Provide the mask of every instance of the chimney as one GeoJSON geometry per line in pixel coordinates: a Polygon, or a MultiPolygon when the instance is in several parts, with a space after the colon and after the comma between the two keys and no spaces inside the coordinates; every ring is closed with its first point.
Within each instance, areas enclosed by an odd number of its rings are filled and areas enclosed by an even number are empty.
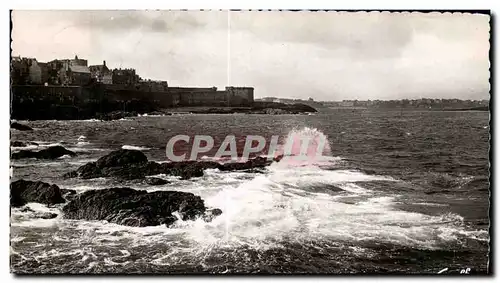
{"type": "Polygon", "coordinates": [[[106,62],[107,61],[103,60],[103,66],[107,67],[106,66],[106,62]]]}

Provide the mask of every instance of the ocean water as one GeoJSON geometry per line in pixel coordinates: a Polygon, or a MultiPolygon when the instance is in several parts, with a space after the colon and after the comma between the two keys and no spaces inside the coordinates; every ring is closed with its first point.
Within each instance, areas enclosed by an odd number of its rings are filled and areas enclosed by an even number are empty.
{"type": "MultiPolygon", "coordinates": [[[[29,148],[36,149],[58,144],[76,152],[79,156],[46,161],[32,159],[12,160],[12,179],[40,180],[80,192],[119,186],[150,190],[174,190],[191,192],[202,197],[208,207],[219,207],[224,213],[209,223],[200,220],[176,222],[173,227],[129,227],[98,221],[67,220],[62,217],[59,206],[49,207],[34,203],[27,204],[33,211],[48,211],[58,213],[58,218],[46,220],[33,218],[33,213],[11,208],[11,270],[16,273],[223,273],[278,273],[351,274],[368,273],[435,274],[447,267],[446,275],[464,272],[484,274],[488,272],[489,234],[489,112],[389,111],[330,111],[312,115],[178,115],[162,117],[138,117],[115,121],[23,121],[36,130],[29,132],[11,131],[11,140],[34,141],[40,144],[29,148]],[[169,139],[179,134],[192,136],[196,134],[214,136],[215,146],[212,151],[200,154],[199,158],[212,158],[226,135],[236,135],[239,152],[247,135],[280,136],[279,145],[292,134],[326,138],[325,158],[296,163],[292,162],[275,163],[259,173],[206,171],[203,177],[186,180],[164,175],[172,183],[161,186],[151,186],[135,181],[120,181],[104,178],[85,180],[60,178],[63,174],[112,151],[122,148],[142,150],[151,161],[166,162],[165,146],[169,139]]],[[[179,143],[175,151],[189,155],[190,145],[179,143]]],[[[266,155],[267,145],[261,154],[266,155]]]]}

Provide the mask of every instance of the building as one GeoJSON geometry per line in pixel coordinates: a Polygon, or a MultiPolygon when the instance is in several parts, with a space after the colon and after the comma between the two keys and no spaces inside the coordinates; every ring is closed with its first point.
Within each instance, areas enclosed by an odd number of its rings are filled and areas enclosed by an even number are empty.
{"type": "Polygon", "coordinates": [[[34,58],[22,58],[18,56],[16,57],[12,57],[11,62],[11,82],[14,84],[29,84],[38,85],[42,84],[42,69],[38,61],[34,58]]]}
{"type": "Polygon", "coordinates": [[[41,83],[44,85],[49,83],[49,74],[48,63],[38,62],[39,67],[40,65],[41,77],[41,83]]]}
{"type": "Polygon", "coordinates": [[[76,89],[88,89],[102,89],[104,94],[109,95],[110,100],[123,101],[142,101],[154,103],[162,107],[181,106],[210,106],[214,107],[233,106],[251,106],[254,101],[254,89],[250,87],[240,87],[228,86],[223,90],[219,90],[215,87],[170,87],[167,81],[142,80],[135,70],[130,68],[109,70],[105,60],[101,65],[94,65],[88,66],[88,61],[75,55],[74,59],[56,59],[46,63],[39,62],[33,58],[13,57],[11,61],[11,74],[12,84],[23,90],[33,94],[37,93],[51,95],[58,92],[65,93],[66,88],[73,90],[67,93],[77,93],[76,89]],[[29,85],[43,85],[48,87],[39,88],[29,85]]]}
{"type": "Polygon", "coordinates": [[[344,107],[353,107],[354,105],[354,101],[347,100],[343,100],[343,101],[339,103],[339,106],[344,107]]]}
{"type": "Polygon", "coordinates": [[[136,70],[134,69],[123,69],[119,68],[121,69],[114,69],[112,72],[112,84],[123,85],[134,85],[140,82],[140,77],[136,74],[136,70]]]}
{"type": "Polygon", "coordinates": [[[89,66],[89,69],[91,74],[91,78],[95,80],[97,82],[105,84],[112,84],[113,82],[112,77],[112,73],[108,68],[106,65],[106,60],[105,62],[104,60],[102,65],[95,65],[89,66]]]}
{"type": "Polygon", "coordinates": [[[239,106],[250,106],[254,101],[254,88],[252,87],[237,87],[229,86],[225,88],[227,95],[228,106],[238,105],[239,106]]]}
{"type": "Polygon", "coordinates": [[[11,71],[10,69],[11,83],[14,85],[18,84],[19,85],[23,85],[27,83],[29,78],[29,67],[26,63],[24,59],[19,56],[15,57],[12,57],[11,62],[11,71]]]}
{"type": "Polygon", "coordinates": [[[91,74],[89,68],[86,66],[75,65],[71,65],[67,68],[65,73],[63,72],[64,75],[66,80],[62,80],[67,82],[67,85],[80,85],[78,86],[88,85],[91,81],[91,74]]]}
{"type": "Polygon", "coordinates": [[[136,88],[142,91],[155,92],[164,92],[168,91],[168,82],[166,81],[162,81],[144,80],[140,80],[137,85],[136,88]]]}
{"type": "Polygon", "coordinates": [[[69,59],[70,65],[75,66],[88,66],[88,61],[85,59],[79,59],[77,55],[75,55],[75,58],[70,60],[69,59]]]}
{"type": "Polygon", "coordinates": [[[61,84],[60,75],[60,71],[63,67],[65,63],[61,60],[57,60],[57,59],[46,63],[46,64],[48,79],[47,78],[48,85],[59,85],[61,84]]]}
{"type": "Polygon", "coordinates": [[[42,84],[42,72],[41,68],[38,63],[36,59],[31,59],[30,57],[29,61],[28,66],[29,64],[29,83],[32,84],[42,84]]]}
{"type": "Polygon", "coordinates": [[[91,80],[91,74],[89,69],[87,66],[87,60],[83,59],[79,59],[76,55],[74,59],[56,59],[51,61],[47,63],[47,68],[48,84],[53,85],[71,85],[82,86],[90,84],[91,80]]]}

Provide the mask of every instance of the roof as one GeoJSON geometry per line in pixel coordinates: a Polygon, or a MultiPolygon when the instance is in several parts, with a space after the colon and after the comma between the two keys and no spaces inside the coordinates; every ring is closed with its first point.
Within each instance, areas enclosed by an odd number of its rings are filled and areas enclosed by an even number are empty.
{"type": "Polygon", "coordinates": [[[107,72],[109,72],[109,70],[107,66],[105,65],[92,65],[90,66],[89,67],[90,71],[93,72],[98,71],[102,73],[107,72]]]}
{"type": "Polygon", "coordinates": [[[74,66],[70,66],[70,70],[73,72],[80,73],[90,73],[90,71],[88,67],[87,66],[83,66],[73,65],[74,66]]]}

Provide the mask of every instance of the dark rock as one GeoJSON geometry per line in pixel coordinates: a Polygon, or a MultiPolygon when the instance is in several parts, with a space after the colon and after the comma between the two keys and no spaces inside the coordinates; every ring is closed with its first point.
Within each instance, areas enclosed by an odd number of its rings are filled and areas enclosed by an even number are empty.
{"type": "Polygon", "coordinates": [[[18,180],[10,184],[10,203],[12,207],[17,207],[22,206],[29,202],[35,202],[50,205],[52,205],[65,202],[60,189],[57,185],[53,185],[39,181],[35,181],[37,182],[22,180],[18,180]]]}
{"type": "Polygon", "coordinates": [[[179,176],[183,179],[188,179],[203,176],[203,171],[207,169],[218,169],[222,171],[228,171],[258,169],[269,165],[273,162],[263,157],[252,158],[246,162],[221,164],[213,161],[187,161],[163,163],[148,162],[146,157],[141,151],[121,149],[113,152],[101,158],[95,162],[88,163],[82,166],[73,172],[67,173],[63,176],[67,178],[76,177],[80,177],[86,179],[102,177],[113,177],[126,180],[143,179],[147,176],[162,174],[174,176],[179,176]]]}
{"type": "Polygon", "coordinates": [[[13,147],[25,147],[26,145],[25,143],[18,141],[11,141],[10,146],[13,147]]]}
{"type": "Polygon", "coordinates": [[[68,189],[60,189],[62,195],[64,199],[69,201],[73,199],[77,194],[78,193],[74,190],[68,189]]]}
{"type": "Polygon", "coordinates": [[[40,144],[33,142],[29,142],[15,141],[11,141],[11,142],[10,146],[13,147],[25,147],[31,145],[37,146],[40,144]]]}
{"type": "Polygon", "coordinates": [[[216,217],[222,214],[222,210],[217,208],[213,209],[208,209],[206,210],[204,215],[203,216],[203,220],[207,222],[209,222],[213,220],[216,217]]]}
{"type": "Polygon", "coordinates": [[[30,207],[26,206],[20,209],[21,212],[27,212],[31,213],[33,218],[52,219],[57,217],[58,216],[56,213],[44,212],[38,212],[31,209],[30,207]]]}
{"type": "Polygon", "coordinates": [[[170,182],[166,180],[159,178],[154,177],[150,177],[146,179],[146,183],[153,186],[169,184],[170,182]]]}
{"type": "Polygon", "coordinates": [[[19,210],[22,212],[30,212],[34,213],[35,211],[30,208],[31,207],[26,206],[24,207],[23,207],[19,210]]]}
{"type": "Polygon", "coordinates": [[[55,159],[65,155],[76,156],[76,153],[73,152],[68,150],[61,146],[54,146],[39,151],[21,150],[17,152],[12,153],[12,159],[32,158],[43,159],[55,159]]]}
{"type": "Polygon", "coordinates": [[[165,115],[165,113],[160,111],[154,111],[146,114],[149,116],[154,115],[165,115]]]}
{"type": "Polygon", "coordinates": [[[252,113],[265,114],[293,114],[310,113],[314,113],[318,111],[309,105],[298,103],[292,104],[288,104],[273,102],[254,102],[253,106],[251,110],[252,113]]]}
{"type": "Polygon", "coordinates": [[[100,169],[108,167],[114,167],[127,166],[132,164],[143,163],[148,161],[146,156],[140,151],[135,150],[119,149],[121,150],[114,151],[105,156],[102,157],[97,160],[96,165],[100,169]]]}
{"type": "Polygon", "coordinates": [[[126,180],[143,179],[147,175],[151,175],[146,172],[145,162],[141,164],[135,164],[128,166],[106,167],[101,170],[102,176],[115,177],[126,180]]]}
{"type": "Polygon", "coordinates": [[[185,162],[176,162],[174,163],[170,163],[175,166],[169,168],[169,170],[164,172],[167,173],[167,172],[171,175],[180,176],[182,180],[186,180],[195,177],[202,177],[204,173],[203,174],[203,170],[207,168],[204,167],[204,163],[189,162],[183,163],[185,162]]]}
{"type": "Polygon", "coordinates": [[[172,213],[177,212],[182,220],[193,220],[199,216],[202,216],[206,210],[203,201],[200,197],[190,193],[170,191],[158,191],[149,193],[143,190],[136,190],[129,188],[112,188],[108,189],[87,191],[83,193],[63,207],[64,217],[70,219],[103,220],[122,225],[143,227],[148,226],[165,225],[169,226],[175,222],[178,218],[172,213]]]}
{"type": "Polygon", "coordinates": [[[55,213],[45,212],[47,213],[43,213],[35,214],[36,219],[37,218],[48,219],[52,219],[57,217],[58,215],[55,213]]]}
{"type": "Polygon", "coordinates": [[[133,111],[130,112],[126,111],[121,111],[117,110],[119,111],[114,111],[103,114],[99,116],[100,119],[109,121],[110,120],[117,120],[128,117],[135,117],[137,116],[137,112],[133,111]]]}
{"type": "Polygon", "coordinates": [[[286,114],[290,114],[290,112],[286,110],[280,109],[266,108],[263,110],[264,114],[275,115],[286,114]]]}
{"type": "Polygon", "coordinates": [[[102,174],[99,168],[97,167],[95,162],[90,162],[78,168],[75,172],[77,176],[83,179],[87,179],[100,177],[102,174]]]}
{"type": "Polygon", "coordinates": [[[14,123],[11,123],[11,129],[15,129],[21,131],[31,131],[34,130],[30,127],[26,125],[21,124],[16,122],[12,122],[14,123]]]}
{"type": "Polygon", "coordinates": [[[61,177],[66,178],[74,178],[78,177],[78,173],[75,171],[70,171],[72,172],[68,172],[62,175],[64,176],[61,177]]]}
{"type": "Polygon", "coordinates": [[[271,164],[272,162],[267,160],[267,158],[263,157],[257,157],[244,162],[238,162],[226,163],[218,167],[220,171],[227,171],[246,170],[256,168],[262,168],[271,164]]]}

